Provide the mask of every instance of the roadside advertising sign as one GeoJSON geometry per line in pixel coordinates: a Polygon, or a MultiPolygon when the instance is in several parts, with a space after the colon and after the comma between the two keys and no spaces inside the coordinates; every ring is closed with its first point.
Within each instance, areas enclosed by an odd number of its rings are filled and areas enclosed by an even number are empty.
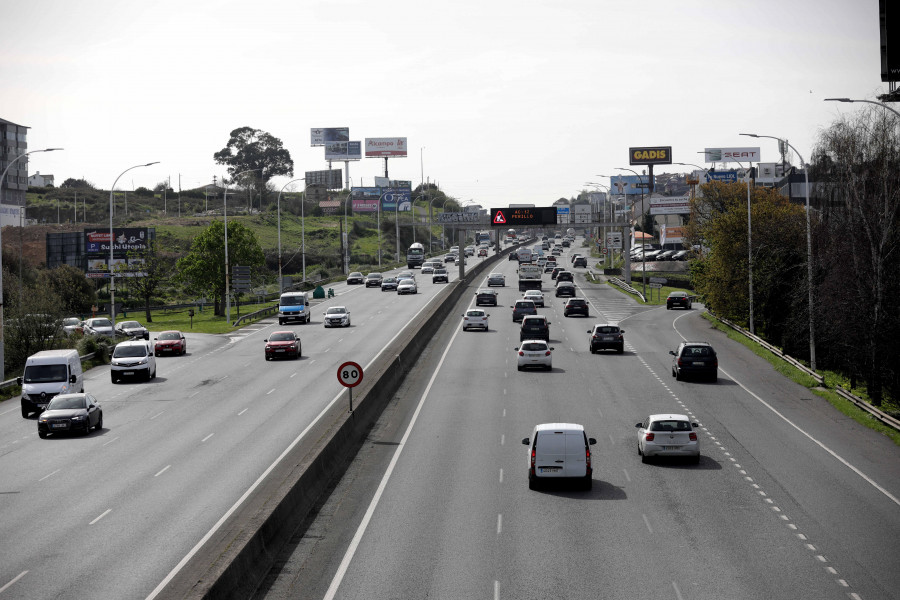
{"type": "Polygon", "coordinates": [[[436,214],[436,222],[440,224],[463,223],[480,223],[484,220],[482,216],[476,213],[454,212],[448,212],[450,211],[436,214]]]}
{"type": "Polygon", "coordinates": [[[680,243],[683,241],[684,231],[684,227],[678,226],[670,226],[662,225],[660,228],[660,244],[663,245],[667,243],[680,243]]]}
{"type": "Polygon", "coordinates": [[[332,141],[325,143],[325,160],[361,160],[361,141],[332,141]]]}
{"type": "Polygon", "coordinates": [[[325,142],[324,137],[325,128],[311,128],[311,146],[323,146],[325,142]]]}
{"type": "Polygon", "coordinates": [[[322,186],[328,189],[341,189],[343,186],[343,172],[339,169],[330,169],[332,170],[309,171],[305,173],[305,181],[307,187],[316,186],[322,186]]]}
{"type": "Polygon", "coordinates": [[[671,150],[670,146],[659,147],[633,147],[629,148],[629,155],[630,165],[672,164],[671,150]]]}
{"type": "Polygon", "coordinates": [[[382,192],[381,187],[359,187],[352,189],[352,205],[354,213],[359,212],[378,212],[378,202],[382,192]]]}
{"type": "Polygon", "coordinates": [[[705,148],[705,162],[711,163],[716,162],[760,162],[760,147],[736,147],[734,148],[705,148]]]}
{"type": "Polygon", "coordinates": [[[381,212],[393,212],[398,211],[400,212],[411,211],[411,193],[409,189],[393,188],[384,188],[382,191],[382,199],[381,212]],[[396,206],[399,202],[399,208],[396,206]]]}
{"type": "Polygon", "coordinates": [[[338,127],[336,128],[324,128],[324,142],[326,145],[331,142],[349,142],[349,127],[338,127]]]}
{"type": "MultiPolygon", "coordinates": [[[[113,252],[114,256],[124,257],[127,253],[136,251],[143,252],[148,251],[149,236],[146,228],[113,228],[114,237],[113,252]]],[[[85,254],[90,255],[104,255],[109,256],[110,248],[110,230],[85,230],[85,254]]]]}
{"type": "Polygon", "coordinates": [[[637,195],[646,194],[649,183],[649,176],[638,176],[630,175],[628,176],[617,176],[611,177],[611,186],[616,194],[625,195],[637,195]]]}
{"type": "Polygon", "coordinates": [[[365,138],[365,155],[367,158],[374,157],[407,157],[407,137],[395,137],[393,138],[365,138]]]}
{"type": "Polygon", "coordinates": [[[650,215],[669,214],[690,214],[690,195],[684,196],[667,197],[659,196],[651,196],[650,201],[650,215]]]}

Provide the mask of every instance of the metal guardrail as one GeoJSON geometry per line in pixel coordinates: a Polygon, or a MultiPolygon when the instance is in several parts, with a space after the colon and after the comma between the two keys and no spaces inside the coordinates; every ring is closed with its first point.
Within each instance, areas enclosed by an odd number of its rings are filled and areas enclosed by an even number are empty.
{"type": "Polygon", "coordinates": [[[837,394],[856,405],[860,408],[868,412],[882,423],[900,431],[900,420],[897,419],[887,414],[860,398],[843,389],[842,387],[836,385],[835,390],[837,394]]]}
{"type": "Polygon", "coordinates": [[[246,321],[252,320],[262,316],[266,316],[275,313],[278,309],[278,304],[271,306],[240,317],[232,323],[232,326],[237,326],[242,323],[246,321]]]}
{"type": "Polygon", "coordinates": [[[616,277],[610,277],[609,281],[618,287],[630,293],[638,296],[644,302],[646,302],[646,298],[641,292],[629,285],[624,281],[616,277]]]}

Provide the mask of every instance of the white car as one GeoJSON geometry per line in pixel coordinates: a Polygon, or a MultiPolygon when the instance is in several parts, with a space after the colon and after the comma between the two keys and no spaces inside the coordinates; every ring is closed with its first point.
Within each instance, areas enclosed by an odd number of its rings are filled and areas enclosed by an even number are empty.
{"type": "Polygon", "coordinates": [[[535,340],[523,340],[518,348],[514,348],[517,352],[517,367],[519,371],[532,367],[538,367],[547,370],[552,370],[552,352],[554,348],[549,346],[548,342],[541,340],[535,340]]]}
{"type": "Polygon", "coordinates": [[[130,377],[148,380],[156,377],[156,362],[153,349],[149,341],[137,340],[121,342],[115,346],[111,359],[110,366],[111,382],[115,383],[124,378],[130,377]]]}
{"type": "Polygon", "coordinates": [[[62,325],[64,333],[70,335],[77,332],[81,332],[82,328],[82,321],[77,317],[67,317],[62,320],[62,325]]]}
{"type": "Polygon", "coordinates": [[[529,300],[534,302],[535,306],[545,307],[544,297],[543,293],[539,290],[527,290],[524,294],[522,300],[529,300]]]}
{"type": "Polygon", "coordinates": [[[399,280],[397,287],[397,291],[398,295],[407,294],[417,294],[417,288],[415,280],[410,278],[405,278],[399,280]]]}
{"type": "Polygon", "coordinates": [[[114,335],[113,326],[110,320],[107,318],[94,317],[84,321],[83,327],[85,335],[101,335],[112,336],[114,335]]]}
{"type": "Polygon", "coordinates": [[[431,262],[424,262],[421,268],[421,272],[422,274],[426,274],[433,273],[434,271],[435,265],[431,262]]]}
{"type": "Polygon", "coordinates": [[[324,327],[348,327],[351,325],[350,312],[343,306],[335,306],[329,308],[323,313],[324,317],[323,321],[324,327]]]}
{"type": "Polygon", "coordinates": [[[529,446],[527,459],[529,488],[536,489],[541,480],[566,480],[578,482],[584,490],[592,489],[592,476],[593,472],[590,446],[596,444],[596,439],[587,437],[583,425],[571,423],[547,423],[535,426],[531,437],[522,439],[523,445],[529,446]]]}
{"type": "Polygon", "coordinates": [[[638,428],[638,452],[642,457],[642,462],[647,463],[652,457],[661,456],[687,458],[696,464],[700,459],[700,448],[698,436],[694,428],[699,427],[698,423],[692,423],[685,414],[654,414],[634,426],[638,428]]]}
{"type": "Polygon", "coordinates": [[[462,329],[464,331],[475,328],[482,329],[487,332],[489,328],[488,323],[489,315],[482,309],[469,309],[463,316],[462,329]]]}

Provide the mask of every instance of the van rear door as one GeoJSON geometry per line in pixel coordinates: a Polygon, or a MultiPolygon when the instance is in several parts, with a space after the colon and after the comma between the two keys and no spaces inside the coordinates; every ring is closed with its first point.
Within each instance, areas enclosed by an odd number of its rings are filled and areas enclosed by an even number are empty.
{"type": "Polygon", "coordinates": [[[566,452],[565,465],[566,477],[584,477],[586,474],[586,452],[585,433],[582,431],[571,431],[566,433],[565,437],[566,443],[566,452]]]}
{"type": "Polygon", "coordinates": [[[567,477],[566,472],[567,450],[566,432],[560,431],[541,431],[537,433],[535,448],[535,472],[538,477],[567,477]]]}

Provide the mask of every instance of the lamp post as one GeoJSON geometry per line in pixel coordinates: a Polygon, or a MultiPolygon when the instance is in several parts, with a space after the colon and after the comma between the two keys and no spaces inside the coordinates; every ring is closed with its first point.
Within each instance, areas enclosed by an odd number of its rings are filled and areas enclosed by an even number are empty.
{"type": "Polygon", "coordinates": [[[282,264],[281,227],[280,222],[280,198],[283,191],[288,185],[297,181],[304,181],[305,177],[291,180],[284,184],[284,185],[279,192],[277,199],[277,229],[278,251],[278,271],[279,293],[283,292],[282,264]]]}
{"type": "MultiPolygon", "coordinates": [[[[229,263],[228,246],[227,223],[227,193],[228,189],[223,176],[223,207],[224,229],[225,272],[225,278],[226,288],[225,292],[226,298],[226,323],[230,325],[230,280],[229,263]]],[[[239,176],[250,172],[263,170],[258,168],[243,171],[236,174],[231,178],[234,182],[239,176]]]]}
{"type": "MultiPolygon", "coordinates": [[[[2,252],[0,252],[0,381],[5,380],[5,365],[3,319],[2,278],[2,252]]],[[[3,183],[6,181],[6,177],[8,172],[14,163],[31,154],[42,152],[50,152],[64,149],[62,148],[48,148],[23,153],[10,161],[0,176],[0,206],[2,206],[3,183]]],[[[0,233],[2,233],[2,223],[0,223],[0,233]]],[[[0,238],[0,248],[2,248],[2,238],[0,238]]]]}
{"type": "Polygon", "coordinates": [[[773,139],[778,141],[792,150],[797,154],[804,169],[805,195],[806,225],[807,249],[808,300],[810,348],[810,369],[816,371],[814,323],[813,286],[812,248],[811,241],[810,203],[808,175],[809,166],[803,159],[802,155],[786,140],[774,136],[762,135],[747,133],[741,133],[740,135],[756,138],[762,138],[773,139]]]}
{"type": "MultiPolygon", "coordinates": [[[[856,102],[863,103],[867,103],[876,105],[886,109],[900,116],[900,112],[882,103],[874,101],[868,100],[864,100],[845,98],[828,98],[824,101],[836,101],[846,103],[852,103],[856,102]]],[[[764,136],[758,136],[761,137],[766,137],[764,136]]]]}
{"type": "Polygon", "coordinates": [[[114,254],[114,245],[115,241],[113,231],[113,197],[115,186],[119,179],[127,172],[136,168],[147,167],[155,164],[159,164],[159,160],[150,163],[132,166],[121,173],[116,179],[110,190],[109,232],[110,255],[108,267],[109,271],[110,281],[109,287],[110,291],[110,318],[114,331],[115,325],[115,279],[113,266],[114,254]]]}
{"type": "Polygon", "coordinates": [[[438,196],[434,196],[429,202],[429,227],[428,231],[429,241],[429,254],[433,253],[432,252],[432,248],[433,234],[432,230],[433,226],[433,219],[432,204],[437,197],[438,196]]]}
{"type": "MultiPolygon", "coordinates": [[[[618,170],[625,170],[634,173],[639,179],[641,190],[641,199],[642,211],[641,215],[643,218],[644,210],[644,189],[643,176],[631,169],[627,168],[615,168],[618,170]]],[[[646,262],[643,251],[643,244],[642,246],[642,293],[646,298],[646,262]]],[[[628,274],[628,282],[630,283],[630,251],[625,255],[626,267],[628,274]]],[[[634,227],[633,221],[634,217],[634,202],[632,202],[632,227],[634,227]]]]}

